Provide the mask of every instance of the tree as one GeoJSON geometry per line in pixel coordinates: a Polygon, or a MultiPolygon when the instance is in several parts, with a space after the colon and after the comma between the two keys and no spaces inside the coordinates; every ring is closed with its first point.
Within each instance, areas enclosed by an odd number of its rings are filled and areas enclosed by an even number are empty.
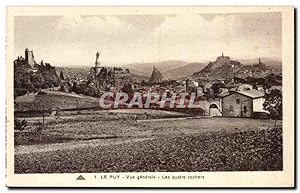
{"type": "Polygon", "coordinates": [[[275,122],[274,126],[276,126],[277,120],[282,118],[282,93],[281,91],[277,89],[274,89],[270,91],[271,92],[265,94],[265,101],[263,105],[264,109],[268,111],[270,113],[270,117],[275,120],[275,122]]]}
{"type": "Polygon", "coordinates": [[[122,86],[124,87],[120,90],[123,92],[128,94],[128,101],[129,101],[133,98],[134,92],[131,84],[130,83],[126,83],[122,86]]]}
{"type": "Polygon", "coordinates": [[[33,84],[35,88],[40,88],[44,87],[45,82],[45,78],[39,73],[32,75],[30,78],[31,83],[33,84]]]}
{"type": "Polygon", "coordinates": [[[225,88],[225,84],[221,83],[213,83],[213,86],[212,84],[211,88],[213,91],[212,96],[213,94],[213,98],[214,98],[218,95],[216,94],[220,94],[220,90],[219,92],[220,88],[225,88]]]}
{"type": "Polygon", "coordinates": [[[125,83],[122,88],[121,91],[128,94],[128,95],[132,95],[134,92],[131,84],[129,83],[125,83]]]}
{"type": "Polygon", "coordinates": [[[27,126],[27,121],[25,119],[21,120],[15,119],[14,122],[14,129],[17,130],[24,130],[27,126]]]}

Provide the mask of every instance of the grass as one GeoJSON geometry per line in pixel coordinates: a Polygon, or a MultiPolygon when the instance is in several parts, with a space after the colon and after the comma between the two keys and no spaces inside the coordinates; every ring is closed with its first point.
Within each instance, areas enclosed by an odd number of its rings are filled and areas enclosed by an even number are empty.
{"type": "MultiPolygon", "coordinates": [[[[95,139],[99,138],[100,139],[105,138],[102,136],[112,136],[120,138],[133,137],[137,138],[144,137],[179,136],[183,134],[192,134],[214,132],[234,132],[238,130],[242,131],[249,130],[267,129],[273,126],[273,120],[267,120],[228,118],[219,117],[211,118],[171,120],[141,120],[137,122],[132,119],[134,115],[128,114],[120,114],[120,119],[113,119],[101,121],[101,115],[100,118],[95,115],[91,115],[89,116],[85,115],[73,117],[74,120],[63,120],[57,123],[48,121],[45,129],[40,132],[36,132],[37,124],[28,125],[25,131],[15,131],[15,145],[32,145],[58,143],[66,142],[72,140],[85,140],[93,138],[95,139]],[[85,117],[89,121],[84,120],[85,117]]],[[[114,117],[112,114],[110,118],[114,117]]],[[[169,115],[167,114],[162,117],[169,115]]]]}
{"type": "MultiPolygon", "coordinates": [[[[16,99],[15,109],[19,114],[24,115],[20,112],[26,112],[25,116],[31,111],[52,110],[61,109],[65,109],[88,108],[92,108],[99,107],[99,102],[97,98],[87,97],[89,96],[83,96],[71,93],[67,93],[56,91],[52,91],[42,95],[35,95],[21,96],[16,99]],[[28,99],[26,98],[29,98],[33,101],[27,101],[28,99]]],[[[35,114],[32,115],[35,116],[35,114]]]]}
{"type": "Polygon", "coordinates": [[[33,173],[96,172],[151,172],[166,171],[170,172],[191,171],[257,171],[282,170],[282,130],[279,128],[272,129],[252,130],[238,130],[230,132],[222,131],[191,134],[193,133],[174,136],[163,136],[138,142],[115,144],[107,146],[88,146],[67,150],[60,150],[47,152],[20,154],[15,155],[15,173],[33,173]]]}

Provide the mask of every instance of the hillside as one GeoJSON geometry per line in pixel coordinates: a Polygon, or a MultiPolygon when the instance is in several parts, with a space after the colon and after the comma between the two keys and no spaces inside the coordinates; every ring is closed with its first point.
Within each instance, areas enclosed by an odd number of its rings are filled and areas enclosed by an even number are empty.
{"type": "Polygon", "coordinates": [[[193,79],[207,79],[211,80],[218,79],[226,79],[235,77],[239,77],[243,78],[251,76],[252,77],[258,77],[265,76],[272,73],[276,74],[280,74],[281,72],[281,66],[277,66],[276,64],[280,64],[279,62],[275,63],[274,60],[265,60],[269,63],[270,63],[274,64],[272,66],[265,63],[264,64],[265,61],[261,59],[260,61],[257,60],[252,62],[252,60],[242,60],[244,61],[246,65],[245,65],[241,62],[236,60],[232,60],[229,56],[222,56],[224,55],[217,57],[216,61],[210,62],[208,63],[206,67],[199,71],[194,73],[192,76],[193,79]]]}
{"type": "Polygon", "coordinates": [[[184,61],[178,60],[167,60],[169,61],[164,61],[156,63],[155,62],[151,63],[135,63],[127,64],[122,67],[124,67],[140,72],[144,72],[142,73],[150,77],[152,72],[153,66],[155,66],[158,70],[162,72],[181,67],[187,65],[188,63],[184,61]]]}
{"type": "Polygon", "coordinates": [[[76,94],[72,93],[68,93],[56,91],[45,91],[35,95],[36,94],[25,95],[16,97],[15,104],[15,111],[21,112],[32,111],[50,110],[59,109],[63,110],[66,109],[90,108],[94,108],[99,107],[99,101],[95,98],[76,94]]]}
{"type": "Polygon", "coordinates": [[[229,56],[222,56],[224,55],[217,57],[216,61],[212,62],[209,62],[208,65],[198,72],[194,73],[193,76],[207,77],[210,78],[219,78],[224,79],[222,78],[232,77],[234,73],[235,73],[241,69],[242,68],[242,64],[241,63],[237,61],[231,60],[229,56]]]}
{"type": "Polygon", "coordinates": [[[76,77],[81,79],[85,79],[90,71],[90,68],[88,67],[56,67],[56,73],[58,74],[62,71],[65,77],[76,77]]]}
{"type": "MultiPolygon", "coordinates": [[[[195,62],[189,63],[184,61],[178,60],[174,60],[164,61],[157,63],[136,63],[128,64],[121,66],[129,69],[132,75],[133,79],[138,80],[146,80],[150,78],[152,71],[154,65],[162,74],[163,78],[168,79],[178,79],[186,77],[192,77],[196,78],[201,77],[220,78],[224,79],[225,78],[241,75],[242,76],[249,75],[250,71],[254,70],[256,72],[260,72],[256,75],[264,74],[265,69],[267,73],[275,71],[276,74],[281,71],[281,61],[276,59],[266,58],[261,58],[261,60],[267,67],[266,69],[258,68],[254,67],[253,69],[248,65],[258,64],[258,58],[252,59],[232,59],[227,56],[220,56],[213,62],[206,63],[200,62],[195,62]],[[234,66],[234,69],[231,68],[234,66]]],[[[58,74],[62,69],[65,76],[71,77],[75,76],[84,79],[91,69],[88,67],[57,67],[56,70],[58,74]]]]}
{"type": "Polygon", "coordinates": [[[129,69],[130,73],[137,76],[144,77],[145,79],[145,77],[149,78],[149,76],[150,76],[148,72],[144,72],[140,70],[133,68],[129,67],[126,69],[129,69]]]}
{"type": "Polygon", "coordinates": [[[52,66],[48,63],[43,64],[43,63],[39,64],[35,63],[33,68],[32,66],[31,66],[22,59],[18,58],[18,59],[14,61],[14,95],[17,96],[22,95],[28,92],[36,91],[40,89],[49,88],[59,85],[60,79],[57,74],[56,71],[55,67],[52,66]]]}
{"type": "Polygon", "coordinates": [[[166,78],[175,79],[177,79],[185,77],[190,76],[197,71],[201,70],[202,69],[207,65],[204,63],[192,62],[194,63],[189,63],[186,65],[181,67],[168,70],[163,72],[163,76],[166,78]]]}

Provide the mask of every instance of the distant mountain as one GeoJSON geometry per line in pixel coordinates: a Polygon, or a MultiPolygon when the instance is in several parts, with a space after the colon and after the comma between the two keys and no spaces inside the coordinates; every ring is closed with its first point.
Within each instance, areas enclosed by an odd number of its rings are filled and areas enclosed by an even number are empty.
{"type": "Polygon", "coordinates": [[[134,75],[140,76],[149,77],[150,75],[148,73],[138,70],[134,68],[129,67],[125,67],[128,69],[130,69],[128,70],[132,73],[130,74],[136,74],[134,75]]]}
{"type": "MultiPolygon", "coordinates": [[[[152,62],[144,63],[134,63],[123,65],[121,67],[128,68],[134,79],[139,80],[149,80],[154,66],[160,71],[164,79],[178,79],[188,77],[198,77],[221,78],[227,78],[235,75],[243,73],[248,76],[248,71],[251,71],[250,67],[246,67],[244,66],[256,64],[258,63],[258,58],[250,59],[233,59],[227,56],[218,56],[216,61],[207,63],[201,62],[194,62],[190,63],[185,61],[179,60],[172,60],[164,61],[157,63],[152,62]],[[234,65],[234,69],[232,69],[232,65],[234,65]]],[[[64,75],[71,77],[77,76],[75,77],[85,78],[87,74],[90,70],[90,67],[57,67],[56,69],[58,74],[62,68],[64,75]]],[[[281,61],[277,59],[263,57],[260,61],[268,66],[275,67],[274,70],[280,71],[281,61]]],[[[258,71],[262,71],[259,68],[258,71]]]]}
{"type": "Polygon", "coordinates": [[[194,73],[203,69],[207,64],[203,63],[195,62],[191,63],[189,63],[181,67],[176,68],[168,70],[163,72],[163,76],[166,78],[175,79],[177,79],[190,76],[194,73]]]}
{"type": "Polygon", "coordinates": [[[65,77],[76,77],[81,79],[85,79],[90,71],[90,67],[83,67],[77,66],[75,67],[56,67],[56,71],[58,75],[61,71],[62,71],[65,77]]]}
{"type": "MultiPolygon", "coordinates": [[[[85,67],[75,66],[73,67],[56,67],[56,71],[58,75],[61,71],[62,71],[65,77],[76,77],[80,79],[86,79],[90,71],[90,67],[85,67]]],[[[142,72],[140,72],[134,69],[129,69],[129,70],[131,74],[133,79],[140,80],[146,80],[150,77],[148,77],[142,72]]]]}
{"type": "Polygon", "coordinates": [[[184,61],[178,60],[167,60],[169,61],[164,61],[156,63],[155,62],[151,63],[134,63],[128,64],[121,66],[130,69],[134,72],[134,71],[139,72],[144,72],[142,73],[150,77],[152,72],[153,66],[155,66],[159,71],[163,72],[168,70],[178,68],[187,65],[188,63],[184,61]]]}

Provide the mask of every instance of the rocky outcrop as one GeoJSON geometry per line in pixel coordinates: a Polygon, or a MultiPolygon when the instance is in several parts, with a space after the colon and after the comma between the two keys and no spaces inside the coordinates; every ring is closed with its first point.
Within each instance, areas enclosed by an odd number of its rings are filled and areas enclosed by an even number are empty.
{"type": "Polygon", "coordinates": [[[239,61],[231,60],[232,59],[228,56],[222,56],[224,55],[217,57],[216,61],[212,62],[209,62],[207,66],[205,67],[200,71],[193,74],[194,77],[205,77],[213,79],[218,78],[216,79],[220,79],[233,78],[237,72],[238,73],[243,67],[243,66],[239,61]]]}
{"type": "Polygon", "coordinates": [[[209,62],[207,66],[200,71],[193,74],[192,77],[195,79],[206,79],[211,80],[218,79],[231,80],[235,77],[243,78],[252,77],[264,77],[270,74],[279,74],[281,73],[281,69],[276,68],[273,66],[268,66],[259,59],[258,63],[249,65],[244,65],[240,62],[239,61],[231,60],[229,56],[222,56],[224,55],[217,57],[216,61],[212,62],[209,62]]]}
{"type": "Polygon", "coordinates": [[[150,78],[149,83],[153,84],[154,83],[161,83],[163,80],[162,74],[160,72],[155,66],[153,66],[153,70],[150,78]]]}
{"type": "Polygon", "coordinates": [[[45,65],[42,61],[41,64],[36,64],[38,63],[34,62],[34,66],[30,65],[23,57],[18,57],[14,62],[14,86],[15,96],[21,95],[26,93],[29,92],[27,91],[32,92],[36,91],[40,89],[55,87],[59,85],[60,81],[60,79],[56,72],[55,67],[51,66],[49,63],[45,63],[45,65]]]}
{"type": "Polygon", "coordinates": [[[241,63],[237,61],[231,60],[229,56],[221,56],[217,57],[216,61],[212,62],[208,62],[210,63],[198,73],[209,73],[216,69],[221,69],[225,66],[227,66],[233,68],[241,67],[242,65],[241,63]]]}

